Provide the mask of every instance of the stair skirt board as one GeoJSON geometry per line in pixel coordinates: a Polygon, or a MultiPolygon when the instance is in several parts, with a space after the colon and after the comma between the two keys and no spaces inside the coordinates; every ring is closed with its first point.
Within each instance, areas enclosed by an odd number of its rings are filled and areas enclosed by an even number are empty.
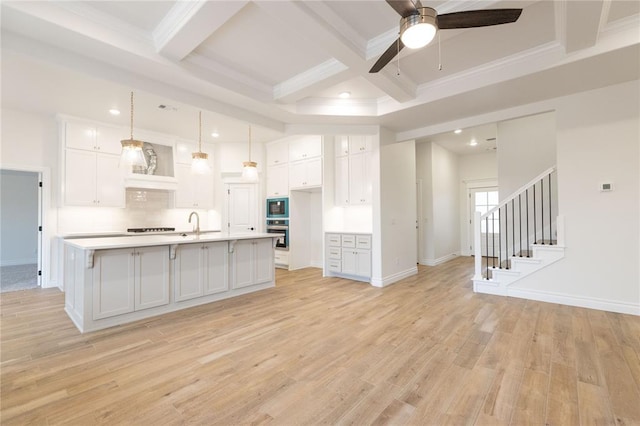
{"type": "Polygon", "coordinates": [[[486,280],[474,280],[474,291],[480,293],[512,297],[550,303],[560,304],[578,307],[640,316],[640,305],[637,305],[609,300],[589,298],[559,293],[538,291],[514,287],[500,287],[498,283],[486,280]]]}

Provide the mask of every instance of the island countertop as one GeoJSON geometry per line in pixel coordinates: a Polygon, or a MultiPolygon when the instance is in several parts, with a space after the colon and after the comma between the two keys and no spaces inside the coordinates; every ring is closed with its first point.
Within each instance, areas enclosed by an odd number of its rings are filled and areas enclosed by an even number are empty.
{"type": "Polygon", "coordinates": [[[281,236],[281,234],[267,233],[250,233],[202,232],[198,235],[191,233],[186,234],[138,235],[134,235],[111,237],[65,239],[65,244],[78,248],[88,250],[97,250],[138,247],[181,244],[194,243],[202,243],[222,241],[232,241],[253,239],[272,238],[281,236]]]}

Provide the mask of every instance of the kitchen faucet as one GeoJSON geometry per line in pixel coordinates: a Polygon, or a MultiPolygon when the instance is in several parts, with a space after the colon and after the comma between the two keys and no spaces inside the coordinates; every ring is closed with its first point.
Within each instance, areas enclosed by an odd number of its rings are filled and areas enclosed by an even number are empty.
{"type": "Polygon", "coordinates": [[[196,217],[196,226],[194,230],[197,236],[199,236],[200,233],[199,216],[197,212],[194,211],[190,213],[189,217],[188,222],[191,223],[192,216],[195,215],[196,217]]]}

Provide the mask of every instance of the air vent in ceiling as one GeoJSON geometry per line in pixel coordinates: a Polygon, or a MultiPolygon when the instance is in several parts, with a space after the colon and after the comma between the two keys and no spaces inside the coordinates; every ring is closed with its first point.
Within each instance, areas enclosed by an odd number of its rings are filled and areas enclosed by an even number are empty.
{"type": "Polygon", "coordinates": [[[175,106],[169,105],[161,104],[157,106],[159,107],[158,108],[162,110],[172,111],[176,111],[178,110],[175,106]]]}

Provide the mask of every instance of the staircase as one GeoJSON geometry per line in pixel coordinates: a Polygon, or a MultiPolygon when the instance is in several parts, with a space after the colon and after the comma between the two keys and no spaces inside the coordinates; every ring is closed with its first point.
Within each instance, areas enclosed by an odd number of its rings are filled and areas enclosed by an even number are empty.
{"type": "Polygon", "coordinates": [[[564,226],[563,218],[557,214],[557,169],[553,167],[545,171],[501,202],[498,206],[484,214],[476,211],[474,226],[474,241],[475,271],[473,282],[475,292],[509,296],[509,287],[517,281],[563,258],[564,254],[564,226]]]}

